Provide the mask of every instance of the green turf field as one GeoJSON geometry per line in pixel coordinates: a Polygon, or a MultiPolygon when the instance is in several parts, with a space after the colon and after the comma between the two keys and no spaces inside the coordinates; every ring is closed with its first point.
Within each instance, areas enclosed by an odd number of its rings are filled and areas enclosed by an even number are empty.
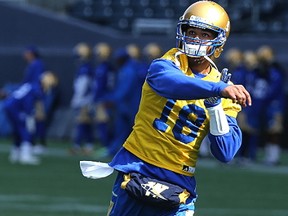
{"type": "MultiPolygon", "coordinates": [[[[71,156],[66,152],[69,146],[67,142],[50,142],[48,155],[43,156],[42,164],[38,166],[27,166],[10,164],[7,159],[9,146],[5,140],[0,142],[0,216],[104,216],[109,202],[111,189],[115,175],[99,180],[91,180],[82,176],[80,171],[79,164],[79,160],[89,160],[92,158],[71,156]]],[[[262,165],[253,165],[249,167],[241,167],[234,165],[223,165],[218,163],[213,160],[203,159],[199,161],[199,166],[197,170],[198,191],[199,195],[198,201],[196,205],[197,209],[195,216],[288,216],[288,159],[288,153],[283,153],[283,165],[278,167],[266,167],[262,165]]]]}

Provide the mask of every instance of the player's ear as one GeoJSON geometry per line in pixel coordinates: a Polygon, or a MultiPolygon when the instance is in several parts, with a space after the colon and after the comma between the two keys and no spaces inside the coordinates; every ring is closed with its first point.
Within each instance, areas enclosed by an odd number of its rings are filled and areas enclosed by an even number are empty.
{"type": "Polygon", "coordinates": [[[216,48],[214,52],[214,56],[215,58],[219,58],[223,50],[223,46],[219,46],[221,47],[216,48]]]}

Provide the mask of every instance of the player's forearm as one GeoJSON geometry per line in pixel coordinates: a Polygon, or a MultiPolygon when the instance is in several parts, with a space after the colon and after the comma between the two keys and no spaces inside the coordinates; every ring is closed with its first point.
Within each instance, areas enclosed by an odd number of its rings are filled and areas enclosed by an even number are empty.
{"type": "Polygon", "coordinates": [[[188,100],[200,99],[217,96],[220,96],[221,92],[228,85],[223,82],[213,82],[205,81],[200,79],[187,76],[171,63],[167,62],[161,62],[151,66],[146,79],[150,87],[156,92],[163,97],[171,99],[188,100]]]}
{"type": "Polygon", "coordinates": [[[242,138],[242,134],[240,129],[238,125],[237,124],[236,119],[231,117],[227,117],[227,118],[229,125],[229,132],[223,135],[215,136],[210,133],[209,134],[209,139],[211,143],[210,147],[211,151],[211,152],[215,158],[222,162],[226,163],[232,160],[241,146],[242,138]]]}

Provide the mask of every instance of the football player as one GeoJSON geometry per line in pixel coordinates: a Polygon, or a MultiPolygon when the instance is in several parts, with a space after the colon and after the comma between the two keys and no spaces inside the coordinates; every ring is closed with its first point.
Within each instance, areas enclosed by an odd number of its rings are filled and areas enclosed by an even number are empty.
{"type": "Polygon", "coordinates": [[[40,78],[40,82],[32,84],[28,82],[23,84],[6,98],[4,102],[4,106],[8,119],[10,120],[13,131],[14,144],[9,156],[10,162],[15,163],[25,164],[32,165],[38,165],[40,162],[39,158],[35,157],[32,151],[33,135],[35,131],[35,109],[38,102],[43,100],[46,92],[47,92],[57,84],[57,79],[54,73],[47,71],[42,74],[40,78]]]}
{"type": "Polygon", "coordinates": [[[257,56],[259,60],[259,69],[269,82],[269,91],[268,98],[269,102],[266,107],[265,119],[269,119],[265,128],[265,133],[264,137],[266,142],[264,147],[265,153],[264,162],[268,165],[276,165],[280,162],[281,148],[281,138],[283,131],[285,103],[284,87],[285,75],[284,70],[280,64],[276,62],[274,52],[271,46],[264,45],[259,47],[257,51],[257,56]]]}
{"type": "Polygon", "coordinates": [[[257,156],[259,141],[260,127],[259,120],[263,117],[260,117],[262,112],[262,108],[264,108],[266,94],[267,90],[266,85],[256,84],[257,83],[266,83],[257,78],[257,72],[259,68],[259,62],[257,56],[255,52],[251,50],[246,50],[248,51],[243,52],[243,67],[239,67],[238,69],[233,71],[233,74],[231,79],[234,84],[240,84],[244,86],[249,92],[253,101],[253,106],[247,108],[242,111],[237,117],[238,123],[242,131],[242,144],[240,150],[238,151],[239,161],[242,165],[248,164],[257,160],[257,156]],[[262,86],[261,89],[258,87],[262,86]]]}
{"type": "Polygon", "coordinates": [[[74,93],[72,97],[71,104],[72,109],[75,111],[75,134],[73,138],[73,145],[69,152],[72,154],[92,154],[94,145],[93,128],[93,121],[92,117],[93,111],[92,107],[93,99],[93,91],[92,93],[93,85],[93,75],[94,71],[92,63],[92,51],[90,47],[87,43],[81,42],[76,45],[73,50],[76,59],[77,67],[75,76],[74,81],[74,93]]]}
{"type": "Polygon", "coordinates": [[[111,111],[106,104],[99,100],[106,94],[112,91],[115,85],[115,72],[111,61],[112,49],[109,44],[104,42],[100,42],[95,45],[93,51],[95,58],[96,65],[94,70],[93,91],[93,100],[95,104],[95,115],[96,131],[97,137],[101,144],[103,148],[97,149],[94,156],[101,156],[107,154],[107,150],[109,142],[110,128],[110,121],[111,111]]]}
{"type": "Polygon", "coordinates": [[[23,53],[23,57],[24,59],[27,63],[24,73],[23,83],[28,83],[26,82],[33,83],[38,83],[40,78],[41,74],[43,74],[45,70],[45,66],[43,61],[40,56],[40,53],[37,47],[33,45],[31,45],[26,47],[23,53]]]}
{"type": "MultiPolygon", "coordinates": [[[[23,81],[23,83],[28,83],[35,84],[39,83],[41,76],[45,71],[45,65],[42,59],[38,48],[34,45],[31,45],[26,47],[23,53],[23,57],[24,59],[27,63],[25,70],[23,81]]],[[[37,102],[36,111],[36,124],[35,141],[37,141],[37,144],[35,143],[33,151],[38,154],[44,153],[44,150],[46,146],[46,125],[47,121],[46,117],[48,113],[49,112],[45,112],[50,108],[47,103],[47,101],[51,99],[50,98],[54,96],[51,92],[47,92],[43,100],[37,102]]]]}
{"type": "Polygon", "coordinates": [[[197,198],[195,172],[200,145],[204,137],[208,134],[212,154],[220,161],[226,163],[232,160],[241,145],[241,132],[236,120],[237,113],[241,110],[241,106],[245,107],[252,104],[249,92],[241,85],[234,85],[229,82],[230,76],[225,69],[221,74],[209,56],[218,58],[229,35],[230,29],[230,22],[226,11],[218,4],[212,1],[198,1],[187,8],[177,25],[177,33],[176,37],[177,47],[171,49],[160,58],[153,61],[148,71],[147,77],[142,89],[142,97],[133,130],[121,148],[109,164],[113,168],[119,172],[114,185],[108,215],[112,216],[145,215],[153,216],[166,215],[194,215],[194,204],[197,198]]]}
{"type": "Polygon", "coordinates": [[[105,103],[109,103],[115,107],[113,123],[113,138],[110,142],[108,151],[110,156],[114,156],[115,155],[131,132],[135,117],[138,109],[141,93],[141,87],[143,83],[140,83],[137,71],[138,68],[134,61],[131,58],[126,48],[120,48],[115,51],[113,57],[115,64],[116,77],[115,87],[112,92],[105,95],[101,100],[101,101],[105,103]]]}

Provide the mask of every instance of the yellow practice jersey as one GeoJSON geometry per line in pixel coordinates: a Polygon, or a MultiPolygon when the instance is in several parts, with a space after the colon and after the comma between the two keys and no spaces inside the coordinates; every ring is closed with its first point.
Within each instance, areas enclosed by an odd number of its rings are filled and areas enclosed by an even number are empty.
{"type": "MultiPolygon", "coordinates": [[[[200,99],[197,92],[193,93],[196,99],[177,99],[173,96],[169,97],[164,97],[152,88],[146,80],[142,90],[142,97],[138,113],[135,119],[135,124],[132,132],[124,144],[126,149],[147,163],[185,175],[192,176],[194,172],[200,146],[203,139],[209,131],[209,117],[206,109],[204,105],[204,99],[200,99]]],[[[159,70],[170,74],[182,72],[185,76],[180,76],[179,82],[182,82],[182,77],[185,79],[185,86],[191,79],[191,92],[201,88],[205,88],[218,89],[212,86],[220,81],[220,73],[216,69],[212,67],[211,72],[206,76],[201,78],[197,77],[188,67],[187,57],[183,54],[179,54],[176,49],[170,49],[159,61],[159,70]],[[193,88],[196,79],[210,82],[204,82],[200,81],[200,85],[206,85],[208,86],[193,88]]],[[[235,118],[242,107],[232,102],[230,99],[222,99],[222,106],[226,114],[235,118]]],[[[168,89],[172,89],[173,82],[169,85],[163,87],[168,89]]],[[[150,66],[151,71],[156,69],[150,66]]],[[[180,88],[175,94],[181,92],[180,88]]]]}

